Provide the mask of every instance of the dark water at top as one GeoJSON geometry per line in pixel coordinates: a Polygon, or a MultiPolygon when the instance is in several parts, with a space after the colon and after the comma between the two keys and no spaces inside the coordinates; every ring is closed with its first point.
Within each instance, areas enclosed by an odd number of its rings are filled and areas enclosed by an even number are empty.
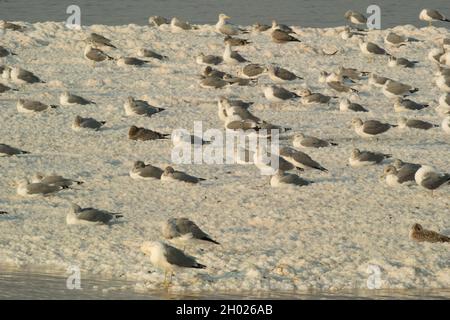
{"type": "MultiPolygon", "coordinates": [[[[0,0],[0,19],[16,21],[40,22],[45,21],[65,21],[67,17],[66,8],[73,4],[80,6],[82,15],[82,25],[102,24],[113,25],[122,25],[132,23],[143,25],[147,23],[148,17],[154,15],[159,15],[167,17],[177,16],[193,23],[216,23],[218,13],[223,12],[232,17],[232,22],[236,24],[250,25],[257,21],[263,23],[268,23],[275,18],[283,23],[308,27],[331,27],[345,24],[343,16],[346,10],[351,9],[365,13],[367,7],[371,4],[377,4],[381,9],[381,28],[386,28],[401,24],[412,24],[418,26],[426,25],[417,18],[422,8],[435,8],[450,17],[450,0],[361,0],[356,1],[348,0],[224,0],[220,1],[208,0],[82,0],[0,0]]],[[[436,25],[445,26],[444,22],[436,25]]],[[[450,29],[450,23],[447,24],[450,29]]]]}

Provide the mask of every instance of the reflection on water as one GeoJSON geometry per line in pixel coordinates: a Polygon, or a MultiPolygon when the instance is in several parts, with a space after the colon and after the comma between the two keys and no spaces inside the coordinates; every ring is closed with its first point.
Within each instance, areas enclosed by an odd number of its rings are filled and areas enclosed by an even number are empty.
{"type": "Polygon", "coordinates": [[[450,289],[436,290],[361,290],[341,292],[310,292],[300,293],[266,292],[259,294],[252,293],[248,294],[219,293],[189,294],[180,295],[171,293],[165,290],[157,291],[151,291],[144,293],[134,291],[134,282],[114,279],[100,280],[93,277],[82,279],[82,290],[69,290],[66,286],[66,276],[42,271],[18,270],[7,268],[0,268],[0,299],[80,299],[93,300],[97,299],[106,300],[122,300],[126,299],[141,300],[176,299],[450,299],[450,289]]]}

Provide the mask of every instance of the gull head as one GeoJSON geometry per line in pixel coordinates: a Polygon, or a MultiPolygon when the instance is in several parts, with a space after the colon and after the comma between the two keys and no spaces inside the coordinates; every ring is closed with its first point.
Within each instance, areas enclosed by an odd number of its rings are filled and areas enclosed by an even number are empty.
{"type": "Polygon", "coordinates": [[[306,136],[302,133],[297,133],[294,135],[294,139],[304,139],[305,137],[306,136]]]}
{"type": "Polygon", "coordinates": [[[357,128],[362,126],[363,125],[363,121],[359,118],[355,117],[357,118],[353,118],[351,122],[352,126],[357,128]]]}
{"type": "Polygon", "coordinates": [[[135,161],[133,165],[133,167],[134,169],[145,168],[145,163],[141,161],[135,161]]]}
{"type": "Polygon", "coordinates": [[[75,118],[74,123],[76,126],[80,126],[80,123],[81,125],[83,119],[82,117],[77,115],[75,118]]]}
{"type": "Polygon", "coordinates": [[[81,212],[81,207],[78,205],[74,203],[71,203],[72,212],[74,213],[78,213],[81,212]]]}
{"type": "Polygon", "coordinates": [[[158,250],[162,250],[164,249],[162,244],[160,242],[154,241],[145,241],[141,246],[141,253],[142,251],[145,255],[152,256],[152,254],[155,254],[158,250]]]}
{"type": "Polygon", "coordinates": [[[42,181],[44,177],[45,176],[41,173],[35,173],[31,178],[32,183],[38,183],[42,181]]]}
{"type": "Polygon", "coordinates": [[[299,95],[303,97],[310,96],[312,93],[309,89],[305,88],[307,89],[302,89],[299,93],[299,95]]]}
{"type": "Polygon", "coordinates": [[[67,99],[70,95],[69,91],[65,91],[61,94],[61,98],[62,97],[67,99]]]}
{"type": "Polygon", "coordinates": [[[224,21],[229,19],[232,18],[223,13],[220,13],[219,16],[219,20],[220,20],[224,21]]]}
{"type": "Polygon", "coordinates": [[[344,17],[344,18],[348,19],[353,15],[353,11],[349,10],[345,12],[344,17]]]}
{"type": "Polygon", "coordinates": [[[164,174],[173,174],[175,171],[173,167],[169,166],[167,166],[164,170],[164,174]]]}
{"type": "Polygon", "coordinates": [[[407,118],[403,117],[400,117],[398,120],[398,125],[401,127],[405,127],[407,123],[407,118]]]}
{"type": "Polygon", "coordinates": [[[352,158],[357,158],[361,153],[359,149],[355,148],[352,150],[352,158]]]}
{"type": "Polygon", "coordinates": [[[386,177],[387,175],[391,175],[391,174],[395,175],[397,174],[397,170],[394,165],[389,165],[384,168],[383,173],[381,177],[382,178],[386,177]]]}
{"type": "Polygon", "coordinates": [[[134,125],[130,127],[128,134],[129,136],[133,136],[137,133],[139,129],[135,126],[134,125]]]}

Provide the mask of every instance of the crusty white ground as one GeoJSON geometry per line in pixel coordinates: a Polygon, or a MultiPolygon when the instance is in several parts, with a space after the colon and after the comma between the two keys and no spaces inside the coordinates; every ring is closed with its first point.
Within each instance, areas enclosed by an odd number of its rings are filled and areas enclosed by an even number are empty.
{"type": "MultiPolygon", "coordinates": [[[[358,169],[347,166],[352,147],[389,153],[406,161],[430,164],[443,171],[449,171],[450,137],[439,128],[426,132],[392,130],[377,141],[363,141],[348,127],[355,113],[340,113],[336,101],[327,106],[303,106],[297,102],[270,105],[262,95],[261,85],[271,81],[264,76],[256,87],[236,87],[220,90],[201,89],[198,84],[198,75],[202,68],[195,63],[195,56],[200,52],[222,55],[222,39],[211,26],[203,26],[198,30],[173,34],[168,28],[154,29],[144,26],[92,26],[82,31],[70,31],[60,23],[47,22],[30,25],[26,33],[7,32],[0,43],[18,53],[17,57],[3,59],[2,64],[19,65],[43,78],[48,84],[26,85],[17,93],[5,93],[0,96],[0,141],[33,152],[28,156],[1,158],[0,209],[10,211],[9,216],[0,216],[0,264],[44,266],[54,268],[75,265],[88,272],[104,276],[120,276],[137,281],[136,288],[144,291],[160,287],[165,274],[153,267],[139,249],[141,241],[161,239],[160,223],[171,217],[189,217],[223,245],[187,246],[186,250],[209,268],[203,270],[188,270],[175,275],[171,291],[247,291],[366,288],[368,265],[378,265],[381,270],[381,288],[450,288],[450,244],[417,244],[408,239],[409,228],[415,221],[433,230],[449,233],[450,187],[443,187],[433,196],[418,187],[393,189],[379,180],[382,165],[358,169]],[[270,188],[268,176],[261,176],[255,166],[223,165],[180,165],[176,168],[207,179],[202,185],[164,184],[157,180],[136,182],[127,175],[134,160],[142,160],[161,166],[170,164],[171,141],[135,142],[127,138],[128,127],[134,124],[167,133],[176,128],[192,129],[194,120],[202,120],[204,128],[222,128],[215,100],[220,95],[255,101],[253,112],[265,120],[337,142],[338,147],[306,151],[331,172],[306,172],[303,177],[317,182],[310,186],[287,190],[270,188]],[[121,68],[112,62],[102,63],[94,68],[83,57],[83,40],[87,32],[97,32],[111,38],[119,50],[108,50],[112,56],[134,56],[136,47],[147,47],[170,57],[166,62],[154,62],[143,68],[121,68]],[[16,178],[30,176],[36,172],[55,173],[85,181],[84,185],[50,197],[22,198],[17,195],[13,183],[16,178]],[[109,227],[67,226],[65,220],[70,201],[125,214],[124,221],[109,227]],[[39,114],[25,115],[17,113],[15,103],[20,96],[58,105],[59,94],[65,89],[95,101],[98,105],[63,107],[39,114]],[[128,95],[146,99],[168,110],[149,118],[125,117],[123,103],[128,95]],[[74,132],[70,127],[76,114],[107,121],[105,128],[99,132],[74,132]]],[[[395,32],[426,40],[388,51],[421,62],[415,69],[389,68],[386,58],[375,58],[373,63],[361,55],[354,40],[343,40],[337,35],[341,29],[297,29],[302,44],[275,45],[266,34],[249,34],[253,45],[239,48],[240,53],[253,62],[278,64],[303,76],[306,80],[284,86],[290,89],[300,89],[307,85],[315,92],[333,93],[318,82],[319,72],[342,64],[387,76],[420,88],[413,99],[430,103],[432,107],[416,113],[419,118],[439,124],[441,119],[434,110],[440,93],[432,81],[433,67],[426,57],[429,50],[437,46],[434,39],[449,35],[448,28],[418,28],[408,25],[394,28],[395,32]],[[322,49],[340,49],[334,57],[317,54],[322,49]]],[[[362,92],[356,100],[371,111],[361,117],[396,122],[399,115],[394,113],[392,103],[364,80],[357,85],[362,92]]],[[[369,39],[380,44],[388,30],[370,32],[369,39]]],[[[237,67],[219,66],[226,71],[237,71],[237,67]]]]}

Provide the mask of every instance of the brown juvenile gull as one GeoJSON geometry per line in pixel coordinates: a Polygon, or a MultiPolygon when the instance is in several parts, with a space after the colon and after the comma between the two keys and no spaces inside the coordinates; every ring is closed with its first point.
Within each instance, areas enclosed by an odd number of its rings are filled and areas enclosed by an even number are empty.
{"type": "Polygon", "coordinates": [[[94,64],[97,62],[101,62],[107,59],[110,60],[114,60],[114,58],[108,55],[101,50],[93,47],[91,45],[87,45],[84,50],[84,57],[88,60],[92,62],[94,64]]]}
{"type": "Polygon", "coordinates": [[[411,240],[418,242],[428,242],[432,243],[445,242],[450,242],[450,237],[440,234],[437,232],[430,230],[424,229],[420,224],[416,223],[411,227],[410,231],[409,236],[411,240]]]}
{"type": "Polygon", "coordinates": [[[33,183],[43,183],[45,184],[59,186],[64,188],[68,188],[74,184],[75,183],[79,185],[83,184],[85,182],[65,178],[59,175],[54,174],[46,176],[40,173],[36,173],[31,179],[32,184],[33,183]]]}
{"type": "Polygon", "coordinates": [[[361,105],[360,104],[351,102],[350,100],[346,98],[342,98],[340,101],[339,107],[340,111],[345,111],[364,112],[368,112],[368,110],[361,105]]]}
{"type": "Polygon", "coordinates": [[[124,104],[124,107],[126,115],[129,116],[137,115],[142,116],[146,116],[150,117],[155,114],[161,112],[165,110],[164,108],[155,107],[149,104],[147,101],[135,99],[133,97],[129,96],[124,104]]]}
{"type": "Polygon", "coordinates": [[[298,76],[286,69],[279,67],[270,65],[268,68],[268,72],[270,79],[276,83],[284,83],[289,81],[293,81],[298,79],[302,79],[304,78],[298,76]]]}
{"type": "Polygon", "coordinates": [[[169,58],[167,56],[156,53],[156,52],[149,49],[144,48],[140,48],[137,50],[137,54],[139,57],[152,58],[159,60],[164,60],[169,58]]]}
{"type": "Polygon", "coordinates": [[[411,178],[411,175],[408,170],[401,170],[403,169],[397,170],[395,166],[391,165],[389,165],[385,167],[382,175],[381,178],[385,178],[387,186],[396,187],[402,185],[408,185],[415,184],[414,175],[414,173],[411,178]]]}
{"type": "Polygon", "coordinates": [[[5,85],[4,86],[1,82],[0,84],[0,93],[3,93],[7,91],[19,91],[16,89],[14,89],[5,85]]]}
{"type": "Polygon", "coordinates": [[[206,55],[202,53],[200,53],[200,54],[196,56],[196,63],[200,65],[217,65],[223,62],[223,58],[219,56],[211,55],[206,55]]]}
{"type": "Polygon", "coordinates": [[[393,125],[388,123],[384,123],[377,120],[371,120],[363,121],[359,118],[353,118],[352,121],[352,125],[356,133],[360,136],[364,138],[369,138],[386,132],[392,127],[397,127],[397,125],[393,125]]]}
{"type": "Polygon", "coordinates": [[[4,47],[0,45],[0,58],[5,57],[11,55],[17,55],[4,47]]]}
{"type": "Polygon", "coordinates": [[[171,283],[173,274],[175,270],[178,271],[185,268],[203,269],[207,267],[197,262],[195,258],[174,247],[162,242],[156,241],[147,242],[142,243],[141,250],[145,255],[149,255],[150,261],[154,266],[164,270],[165,274],[164,285],[167,286],[171,283]],[[170,274],[168,282],[167,281],[167,274],[170,274]]]}
{"type": "Polygon", "coordinates": [[[343,93],[344,92],[353,92],[358,93],[358,90],[350,87],[338,81],[327,81],[326,84],[332,89],[337,92],[343,93]]]}
{"type": "Polygon", "coordinates": [[[367,18],[362,14],[358,12],[350,10],[349,10],[345,12],[344,17],[347,20],[353,24],[358,25],[366,25],[367,23],[367,18]]]}
{"type": "Polygon", "coordinates": [[[207,242],[219,245],[220,243],[212,239],[208,234],[203,231],[192,221],[186,218],[170,218],[163,224],[162,229],[162,233],[163,237],[171,241],[178,242],[207,242]]]}
{"type": "Polygon", "coordinates": [[[398,66],[406,68],[414,68],[416,64],[420,63],[418,62],[420,61],[411,61],[405,58],[397,58],[393,56],[390,56],[389,59],[388,66],[393,67],[398,66]]]}
{"type": "Polygon", "coordinates": [[[12,81],[13,82],[17,84],[25,84],[42,83],[46,83],[37,76],[31,72],[26,70],[19,67],[12,67],[14,68],[9,68],[9,75],[12,81]]]}
{"type": "Polygon", "coordinates": [[[215,76],[207,76],[200,81],[200,86],[203,88],[211,88],[218,89],[231,85],[231,83],[224,80],[215,76]]]}
{"type": "Polygon", "coordinates": [[[29,154],[29,152],[13,147],[10,146],[6,144],[0,143],[0,156],[10,156],[24,154],[29,154]]]}
{"type": "Polygon", "coordinates": [[[178,181],[187,183],[196,184],[200,182],[200,181],[204,181],[207,179],[195,177],[185,173],[186,172],[178,171],[174,170],[174,168],[170,166],[167,166],[164,170],[163,174],[161,176],[161,181],[178,181]]]}
{"type": "Polygon", "coordinates": [[[73,131],[74,130],[89,129],[97,131],[107,122],[105,121],[97,121],[96,119],[88,117],[89,118],[84,118],[80,116],[76,116],[72,126],[73,131]]]}
{"type": "Polygon", "coordinates": [[[277,43],[282,44],[290,42],[301,42],[300,40],[281,30],[277,29],[276,29],[272,31],[271,36],[273,42],[277,43]]]}
{"type": "Polygon", "coordinates": [[[426,108],[430,105],[426,104],[422,104],[408,99],[404,99],[400,97],[398,97],[397,99],[396,97],[394,104],[394,108],[395,112],[414,111],[418,111],[426,108]]]}
{"type": "Polygon", "coordinates": [[[167,18],[160,16],[150,16],[148,20],[150,26],[155,26],[157,27],[164,24],[169,24],[170,22],[167,18]]]}
{"type": "Polygon", "coordinates": [[[251,63],[253,64],[248,64],[243,67],[240,73],[243,77],[250,79],[255,79],[264,74],[267,70],[267,68],[259,64],[257,64],[251,63]]]}
{"type": "Polygon", "coordinates": [[[264,90],[264,94],[267,99],[272,102],[280,102],[291,99],[297,98],[301,97],[299,95],[294,92],[292,92],[280,86],[277,86],[272,85],[268,86],[265,86],[263,90],[264,90]]]}
{"type": "Polygon", "coordinates": [[[66,217],[66,223],[69,225],[77,225],[75,224],[84,225],[104,225],[123,217],[123,215],[118,213],[114,213],[103,210],[92,208],[82,208],[76,204],[72,204],[72,207],[66,217]]]}
{"type": "Polygon", "coordinates": [[[358,70],[354,68],[347,68],[343,66],[340,66],[338,72],[339,75],[344,79],[346,78],[354,80],[359,80],[362,78],[360,77],[366,76],[370,73],[369,72],[363,71],[358,70]]]}
{"type": "Polygon", "coordinates": [[[163,172],[163,170],[157,167],[150,164],[145,164],[144,162],[140,161],[135,161],[132,168],[129,173],[129,174],[131,178],[136,180],[145,179],[160,179],[163,172]]]}
{"type": "Polygon", "coordinates": [[[23,196],[32,196],[45,195],[43,196],[49,195],[55,193],[64,189],[63,187],[54,185],[50,185],[43,183],[31,183],[30,184],[28,180],[22,180],[18,182],[17,187],[17,194],[23,196]]]}
{"type": "Polygon", "coordinates": [[[279,187],[300,186],[305,186],[311,184],[312,182],[304,179],[299,176],[295,174],[287,173],[281,170],[277,170],[277,172],[271,177],[270,181],[270,185],[273,187],[279,187]]]}
{"type": "Polygon", "coordinates": [[[142,66],[150,62],[151,61],[146,60],[142,60],[138,58],[132,57],[120,57],[117,61],[117,65],[120,66],[142,66]]]}
{"type": "Polygon", "coordinates": [[[203,78],[210,77],[218,78],[223,79],[225,75],[229,75],[228,74],[219,70],[215,69],[214,68],[210,66],[206,66],[203,70],[202,75],[203,78]]]}
{"type": "Polygon", "coordinates": [[[338,98],[335,96],[327,96],[320,93],[313,93],[308,89],[304,89],[300,92],[301,98],[301,103],[306,105],[311,104],[317,104],[315,103],[322,104],[328,104],[332,98],[338,98]]]}
{"type": "Polygon", "coordinates": [[[226,64],[233,65],[246,62],[250,62],[248,60],[243,57],[237,52],[232,50],[230,44],[226,43],[225,45],[225,49],[223,55],[223,60],[226,64]]]}
{"type": "Polygon", "coordinates": [[[96,103],[90,100],[88,100],[80,96],[71,93],[67,91],[65,91],[60,95],[60,99],[59,100],[61,105],[66,106],[78,104],[81,105],[96,104],[96,103]]]}
{"type": "Polygon", "coordinates": [[[418,89],[406,84],[403,84],[399,82],[391,80],[387,80],[383,86],[382,91],[385,96],[389,98],[395,98],[399,96],[403,96],[403,97],[416,92],[420,90],[418,89]]]}
{"type": "Polygon", "coordinates": [[[444,185],[450,185],[450,174],[442,174],[437,172],[433,167],[426,165],[422,165],[419,170],[415,173],[415,180],[418,185],[424,188],[432,191],[444,185]]]}
{"type": "Polygon", "coordinates": [[[436,10],[432,9],[424,9],[420,12],[419,19],[423,21],[426,21],[430,24],[428,25],[431,26],[433,21],[439,21],[450,22],[450,19],[448,19],[443,15],[436,10]]]}
{"type": "Polygon", "coordinates": [[[249,40],[245,39],[232,37],[230,36],[226,36],[224,39],[224,43],[227,43],[231,45],[232,46],[244,46],[251,43],[249,40]]]}
{"type": "Polygon", "coordinates": [[[219,14],[219,19],[215,26],[216,31],[225,35],[230,36],[237,35],[240,33],[246,33],[248,32],[244,30],[239,28],[238,27],[227,22],[230,18],[230,17],[223,13],[219,14]]]}
{"type": "Polygon", "coordinates": [[[111,44],[111,40],[99,34],[95,33],[90,33],[90,34],[85,41],[90,44],[94,46],[107,46],[113,48],[118,48],[111,44]]]}
{"type": "Polygon", "coordinates": [[[279,155],[287,161],[294,165],[296,168],[309,169],[314,169],[322,171],[328,172],[328,170],[312,159],[310,156],[303,152],[290,147],[282,147],[279,151],[279,155]]]}
{"type": "Polygon", "coordinates": [[[132,140],[138,140],[145,141],[149,140],[166,139],[171,135],[169,134],[165,134],[141,127],[137,127],[133,125],[134,126],[131,126],[128,132],[128,138],[132,140]]]}
{"type": "Polygon", "coordinates": [[[14,23],[3,20],[0,20],[0,29],[6,29],[14,31],[21,31],[25,30],[25,27],[14,23]]]}
{"type": "Polygon", "coordinates": [[[233,119],[246,120],[250,120],[260,123],[261,119],[252,114],[248,109],[250,106],[250,104],[240,100],[229,100],[224,97],[219,97],[218,101],[219,113],[219,118],[223,121],[225,121],[232,117],[233,119]]]}
{"type": "Polygon", "coordinates": [[[401,117],[398,121],[398,126],[400,129],[411,128],[415,129],[428,130],[432,128],[439,127],[439,125],[436,125],[422,120],[416,119],[408,119],[404,117],[401,117]]]}
{"type": "Polygon", "coordinates": [[[349,164],[353,167],[357,167],[361,166],[372,165],[381,163],[384,159],[390,158],[393,155],[376,152],[366,151],[360,151],[359,149],[355,148],[354,148],[352,152],[351,156],[349,159],[349,164]]]}
{"type": "Polygon", "coordinates": [[[296,148],[320,148],[332,146],[337,146],[338,144],[336,143],[317,138],[318,137],[308,136],[301,133],[297,133],[294,135],[293,142],[293,146],[296,148]]]}
{"type": "Polygon", "coordinates": [[[46,110],[49,108],[57,108],[57,106],[55,105],[49,105],[42,103],[38,101],[22,99],[19,99],[16,106],[19,113],[26,113],[41,112],[46,110]]]}

